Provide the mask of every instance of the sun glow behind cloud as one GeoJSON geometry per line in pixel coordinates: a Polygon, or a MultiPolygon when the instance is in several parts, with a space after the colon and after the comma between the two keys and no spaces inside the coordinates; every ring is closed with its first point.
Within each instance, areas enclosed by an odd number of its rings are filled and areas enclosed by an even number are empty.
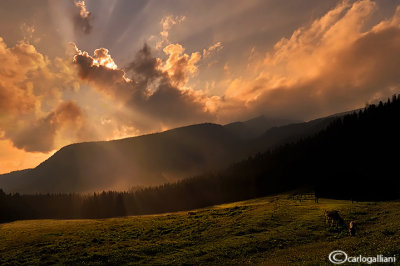
{"type": "MultiPolygon", "coordinates": [[[[255,45],[251,39],[243,48],[242,55],[231,50],[241,39],[216,31],[220,18],[215,18],[215,33],[205,41],[198,26],[188,27],[197,19],[183,12],[172,14],[163,14],[152,21],[144,20],[146,25],[154,25],[135,42],[146,43],[135,54],[129,54],[109,46],[91,44],[90,39],[99,41],[107,37],[95,35],[105,29],[95,27],[103,18],[89,1],[73,1],[69,21],[58,24],[59,34],[69,42],[74,42],[73,49],[56,57],[50,57],[38,50],[40,28],[29,25],[30,37],[10,46],[0,39],[0,58],[3,63],[0,67],[0,125],[2,146],[16,163],[12,164],[10,159],[3,159],[0,172],[29,167],[28,158],[32,154],[32,166],[62,146],[73,142],[97,140],[108,140],[164,130],[178,126],[202,122],[225,123],[249,118],[263,114],[274,117],[281,117],[305,120],[364,106],[365,103],[399,92],[400,46],[400,7],[393,13],[374,22],[373,18],[379,9],[377,2],[367,0],[339,2],[329,10],[297,26],[291,33],[277,39],[271,49],[255,45]]],[[[112,28],[111,15],[119,6],[110,3],[107,19],[112,28]]],[[[252,1],[244,10],[254,12],[257,1],[252,1]]],[[[228,16],[221,15],[226,20],[234,19],[240,13],[236,11],[228,16]]],[[[143,12],[154,5],[147,3],[142,6],[143,12]]],[[[113,29],[118,30],[121,25],[114,25],[113,29]]],[[[204,25],[211,25],[209,21],[204,21],[204,25]]],[[[250,38],[243,32],[243,38],[250,38]]]]}

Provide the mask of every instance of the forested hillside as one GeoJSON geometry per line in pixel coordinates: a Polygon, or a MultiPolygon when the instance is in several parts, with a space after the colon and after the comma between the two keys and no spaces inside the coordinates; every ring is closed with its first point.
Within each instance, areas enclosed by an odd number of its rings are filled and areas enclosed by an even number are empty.
{"type": "MultiPolygon", "coordinates": [[[[209,123],[187,126],[158,133],[111,141],[79,143],[65,146],[48,159],[35,168],[16,172],[0,176],[0,187],[8,192],[29,193],[51,193],[90,192],[106,190],[125,190],[130,187],[151,186],[172,182],[191,176],[202,174],[206,171],[221,169],[260,150],[260,145],[250,145],[251,140],[260,136],[272,127],[283,125],[291,121],[280,119],[271,119],[264,117],[258,117],[257,119],[229,124],[225,126],[209,123]]],[[[271,145],[275,143],[265,143],[265,145],[271,145]]]]}
{"type": "Polygon", "coordinates": [[[197,208],[225,202],[237,201],[304,187],[314,191],[318,197],[324,197],[359,200],[384,200],[398,198],[400,183],[397,168],[397,158],[396,153],[399,149],[398,137],[400,133],[400,99],[394,95],[392,99],[378,105],[371,105],[363,110],[337,118],[324,130],[313,136],[255,155],[224,170],[201,175],[176,182],[129,192],[106,192],[89,195],[70,194],[26,195],[0,193],[1,220],[37,218],[88,218],[120,216],[130,214],[158,213],[197,208]]]}

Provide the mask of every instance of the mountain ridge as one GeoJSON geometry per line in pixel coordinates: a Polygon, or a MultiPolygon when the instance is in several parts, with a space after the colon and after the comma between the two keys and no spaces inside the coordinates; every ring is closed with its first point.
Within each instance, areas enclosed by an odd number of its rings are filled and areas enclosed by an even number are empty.
{"type": "Polygon", "coordinates": [[[303,135],[311,134],[319,130],[328,124],[323,118],[307,122],[285,125],[292,121],[285,119],[273,119],[262,116],[257,117],[243,122],[236,122],[223,125],[211,123],[195,124],[140,136],[106,141],[74,143],[63,147],[50,157],[32,169],[0,175],[0,187],[8,192],[30,193],[89,192],[105,190],[126,190],[132,187],[158,185],[197,175],[205,172],[216,171],[257,152],[262,152],[274,146],[303,135]],[[314,124],[318,125],[315,130],[310,126],[314,124]]]}

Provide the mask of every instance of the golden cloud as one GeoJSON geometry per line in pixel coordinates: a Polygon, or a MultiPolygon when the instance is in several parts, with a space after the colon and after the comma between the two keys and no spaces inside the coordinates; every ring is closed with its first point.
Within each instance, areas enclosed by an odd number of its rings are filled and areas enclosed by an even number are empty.
{"type": "MultiPolygon", "coordinates": [[[[244,108],[249,115],[263,113],[275,116],[284,116],[301,119],[309,119],[342,111],[362,107],[365,103],[399,92],[400,86],[400,12],[398,7],[392,18],[383,21],[372,27],[367,27],[369,20],[376,9],[376,4],[368,0],[364,0],[351,3],[347,1],[342,2],[323,16],[306,26],[301,27],[294,31],[290,38],[283,38],[275,44],[273,51],[268,53],[262,60],[254,60],[251,64],[254,70],[250,78],[237,77],[233,79],[225,93],[225,101],[222,105],[220,112],[224,114],[223,105],[235,100],[240,103],[237,109],[244,108]]],[[[235,114],[231,111],[226,111],[225,116],[231,116],[235,114]]]]}
{"type": "MultiPolygon", "coordinates": [[[[161,58],[154,56],[149,46],[145,45],[136,54],[131,63],[124,68],[118,66],[107,48],[96,49],[93,55],[74,47],[73,59],[57,58],[51,61],[36,50],[34,46],[26,42],[21,42],[10,48],[0,38],[0,139],[12,141],[13,145],[27,151],[47,152],[63,144],[96,138],[96,130],[100,132],[101,138],[108,139],[201,122],[227,122],[248,118],[262,113],[272,116],[307,119],[355,108],[361,107],[368,102],[400,91],[400,7],[397,8],[394,15],[371,26],[370,19],[378,7],[374,2],[367,0],[353,2],[343,1],[319,18],[295,30],[289,38],[283,38],[277,42],[272,50],[261,57],[251,56],[249,60],[250,72],[234,76],[230,65],[225,64],[225,71],[229,79],[217,81],[212,87],[226,88],[221,95],[209,95],[207,87],[194,89],[189,81],[198,73],[202,60],[212,59],[213,54],[223,48],[222,43],[217,42],[200,52],[186,53],[182,44],[169,44],[168,31],[175,25],[183,21],[183,17],[171,17],[162,21],[163,30],[160,35],[167,39],[161,58]]],[[[91,17],[85,5],[78,4],[79,17],[91,17]]]]}
{"type": "Polygon", "coordinates": [[[24,113],[34,111],[38,104],[37,99],[34,95],[32,85],[28,80],[28,74],[33,71],[43,68],[46,66],[45,58],[40,54],[36,50],[33,46],[23,42],[19,43],[14,48],[8,48],[0,36],[0,61],[2,62],[0,65],[0,113],[4,119],[9,113],[24,113]]]}
{"type": "Polygon", "coordinates": [[[182,23],[187,18],[184,16],[175,16],[169,15],[161,19],[160,23],[162,26],[162,30],[160,34],[161,39],[156,43],[155,48],[158,49],[170,43],[169,38],[169,32],[175,24],[176,25],[182,23]]]}
{"type": "Polygon", "coordinates": [[[76,79],[72,76],[77,75],[71,69],[72,64],[69,64],[60,58],[56,58],[54,65],[44,56],[38,52],[34,46],[22,41],[10,49],[0,37],[0,59],[2,63],[0,67],[0,130],[2,134],[0,138],[11,140],[15,147],[29,151],[49,152],[55,148],[55,142],[58,134],[62,129],[78,133],[81,126],[73,122],[82,121],[82,113],[79,107],[74,103],[62,100],[62,91],[75,86],[76,79]]]}
{"type": "Polygon", "coordinates": [[[88,11],[84,0],[74,0],[74,4],[75,6],[79,12],[75,14],[73,20],[75,28],[75,30],[79,31],[83,33],[88,34],[91,32],[92,28],[91,19],[92,19],[91,12],[88,11]]]}
{"type": "Polygon", "coordinates": [[[171,81],[174,86],[178,86],[186,84],[188,80],[188,75],[194,75],[198,71],[197,64],[201,58],[201,54],[198,52],[192,53],[191,56],[184,54],[184,48],[179,44],[170,44],[163,49],[164,53],[169,56],[165,63],[163,67],[162,66],[163,71],[167,72],[169,77],[170,77],[171,81]]]}

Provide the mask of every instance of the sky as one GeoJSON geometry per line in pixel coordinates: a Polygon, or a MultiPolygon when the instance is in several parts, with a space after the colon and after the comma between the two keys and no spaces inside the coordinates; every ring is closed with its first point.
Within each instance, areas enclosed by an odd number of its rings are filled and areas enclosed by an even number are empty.
{"type": "Polygon", "coordinates": [[[161,131],[184,125],[207,122],[223,124],[252,118],[260,115],[304,121],[362,107],[400,92],[400,0],[361,0],[357,1],[319,0],[219,0],[163,0],[59,0],[1,0],[0,5],[0,120],[0,173],[34,167],[65,145],[78,142],[116,139],[161,131]]]}

